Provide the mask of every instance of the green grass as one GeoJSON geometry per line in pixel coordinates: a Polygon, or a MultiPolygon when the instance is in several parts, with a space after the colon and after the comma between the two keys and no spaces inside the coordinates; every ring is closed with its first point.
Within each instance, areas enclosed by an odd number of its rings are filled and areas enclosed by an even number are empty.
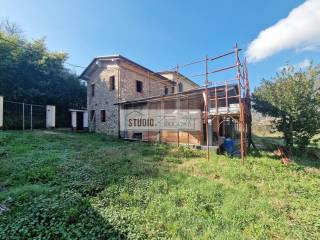
{"type": "Polygon", "coordinates": [[[125,142],[96,134],[78,134],[59,132],[17,132],[0,132],[0,206],[6,206],[8,210],[0,213],[0,239],[320,239],[320,164],[307,155],[296,157],[294,162],[287,166],[283,165],[269,153],[265,152],[250,155],[243,167],[238,159],[214,155],[210,161],[205,160],[202,152],[166,145],[151,145],[133,142],[125,142]]]}

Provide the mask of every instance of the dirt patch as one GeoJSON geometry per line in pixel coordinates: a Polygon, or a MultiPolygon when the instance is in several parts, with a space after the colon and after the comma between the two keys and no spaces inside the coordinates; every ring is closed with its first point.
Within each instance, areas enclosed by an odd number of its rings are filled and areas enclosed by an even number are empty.
{"type": "Polygon", "coordinates": [[[49,131],[45,130],[41,133],[47,134],[56,135],[61,135],[61,133],[53,131],[49,131]]]}

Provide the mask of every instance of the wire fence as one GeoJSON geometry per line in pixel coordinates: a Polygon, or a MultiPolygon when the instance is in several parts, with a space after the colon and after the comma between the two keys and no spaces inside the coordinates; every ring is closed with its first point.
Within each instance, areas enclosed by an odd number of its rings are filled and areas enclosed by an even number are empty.
{"type": "Polygon", "coordinates": [[[22,130],[31,129],[29,130],[36,129],[46,129],[46,105],[28,104],[27,103],[4,100],[3,107],[3,129],[9,129],[22,130]]]}

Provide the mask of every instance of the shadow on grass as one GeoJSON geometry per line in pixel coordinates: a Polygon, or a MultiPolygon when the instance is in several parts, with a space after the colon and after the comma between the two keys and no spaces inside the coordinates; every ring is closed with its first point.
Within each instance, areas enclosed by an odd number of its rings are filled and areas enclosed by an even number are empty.
{"type": "Polygon", "coordinates": [[[33,238],[42,237],[54,239],[74,239],[78,238],[85,239],[126,239],[128,231],[117,224],[117,219],[108,219],[95,209],[92,200],[101,192],[111,186],[117,185],[120,187],[126,184],[131,179],[133,185],[136,180],[158,178],[160,173],[160,165],[164,158],[171,149],[169,145],[138,143],[131,143],[101,135],[64,133],[58,134],[28,133],[14,132],[2,136],[0,149],[2,153],[1,158],[1,171],[0,183],[4,185],[5,192],[0,192],[0,202],[5,200],[10,210],[0,216],[0,239],[21,238],[33,238]]]}
{"type": "Polygon", "coordinates": [[[253,133],[252,139],[258,149],[270,151],[276,150],[278,145],[283,145],[283,139],[281,139],[281,137],[262,136],[254,135],[253,133]]]}
{"type": "MultiPolygon", "coordinates": [[[[282,137],[263,137],[255,135],[254,134],[253,139],[253,140],[257,147],[257,149],[251,149],[250,154],[255,157],[260,157],[262,156],[261,151],[273,152],[278,149],[277,148],[278,146],[283,145],[283,139],[280,138],[282,137]]],[[[296,148],[294,149],[292,158],[291,159],[293,162],[301,166],[307,167],[320,168],[320,162],[317,158],[313,153],[313,149],[309,147],[304,150],[300,150],[296,148]]],[[[273,154],[269,154],[268,157],[273,160],[280,161],[280,157],[277,156],[273,154]]]]}
{"type": "Polygon", "coordinates": [[[310,148],[308,148],[303,150],[295,149],[294,150],[294,151],[292,159],[294,162],[300,165],[307,167],[320,168],[320,160],[314,155],[312,149],[310,148]]]}
{"type": "Polygon", "coordinates": [[[14,189],[10,194],[10,201],[7,203],[10,210],[6,213],[0,215],[0,239],[92,239],[127,239],[126,235],[104,219],[99,212],[92,207],[89,199],[83,198],[80,194],[69,191],[52,191],[43,185],[36,184],[34,185],[27,185],[14,189]]]}
{"type": "Polygon", "coordinates": [[[95,196],[107,186],[111,184],[117,184],[122,182],[124,178],[128,178],[132,177],[140,179],[141,178],[151,178],[158,177],[161,163],[170,149],[170,146],[164,146],[156,144],[152,144],[132,142],[125,142],[121,140],[106,137],[102,137],[102,141],[94,146],[90,146],[86,149],[84,149],[71,160],[64,164],[63,168],[59,173],[60,177],[56,184],[60,184],[62,180],[69,189],[75,190],[85,196],[95,196]]]}
{"type": "MultiPolygon", "coordinates": [[[[75,152],[76,154],[79,147],[72,144],[67,144],[68,137],[54,134],[44,135],[37,132],[31,133],[14,132],[0,132],[0,150],[1,154],[0,173],[0,202],[8,210],[0,213],[0,239],[36,239],[40,238],[51,239],[127,239],[126,235],[117,229],[105,219],[91,205],[90,198],[85,196],[77,189],[70,188],[66,182],[67,174],[61,174],[67,163],[71,163],[75,152]]],[[[81,178],[72,180],[81,182],[81,178]]]]}

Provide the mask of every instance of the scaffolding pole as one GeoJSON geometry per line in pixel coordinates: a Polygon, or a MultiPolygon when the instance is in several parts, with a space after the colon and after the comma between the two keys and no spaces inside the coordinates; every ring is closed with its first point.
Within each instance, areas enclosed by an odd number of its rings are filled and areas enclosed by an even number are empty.
{"type": "Polygon", "coordinates": [[[205,61],[205,99],[205,112],[206,136],[207,154],[207,160],[211,159],[210,158],[209,143],[209,134],[208,117],[208,84],[208,57],[206,54],[205,61]]]}
{"type": "MultiPolygon", "coordinates": [[[[190,122],[188,122],[188,131],[187,135],[188,137],[187,142],[189,148],[190,139],[189,141],[190,132],[190,129],[189,128],[190,122]]],[[[189,118],[189,112],[190,114],[189,107],[189,96],[187,96],[187,106],[188,116],[189,118]]]]}
{"type": "Polygon", "coordinates": [[[240,84],[241,79],[240,72],[240,65],[239,61],[238,48],[236,43],[235,48],[236,63],[237,69],[237,74],[239,93],[239,100],[240,114],[239,118],[240,132],[240,143],[241,159],[241,163],[244,164],[245,157],[244,150],[244,132],[243,134],[244,126],[243,107],[242,99],[241,82],[240,84]]]}
{"type": "MultiPolygon", "coordinates": [[[[178,93],[179,95],[178,100],[176,104],[178,104],[178,117],[180,117],[179,112],[180,114],[180,99],[179,84],[179,65],[178,63],[176,67],[176,71],[177,77],[176,86],[178,86],[178,93]]],[[[180,122],[178,125],[177,134],[177,144],[179,148],[180,145],[180,133],[179,126],[180,122]]]]}

